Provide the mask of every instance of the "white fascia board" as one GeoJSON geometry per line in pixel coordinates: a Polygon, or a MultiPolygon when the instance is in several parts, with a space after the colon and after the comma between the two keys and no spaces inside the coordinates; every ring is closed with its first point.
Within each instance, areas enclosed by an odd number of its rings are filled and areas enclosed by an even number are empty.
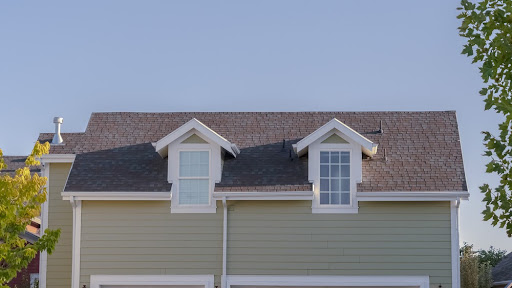
{"type": "Polygon", "coordinates": [[[464,200],[469,200],[469,193],[466,191],[450,191],[442,192],[408,191],[406,192],[357,192],[356,195],[358,201],[437,201],[464,200]]]}
{"type": "Polygon", "coordinates": [[[145,200],[143,201],[149,200],[158,201],[167,200],[171,200],[170,192],[65,192],[65,191],[61,193],[63,200],[69,200],[71,196],[76,200],[145,200]]]}
{"type": "Polygon", "coordinates": [[[363,152],[370,157],[376,154],[377,150],[378,144],[374,143],[351,128],[334,117],[332,120],[325,124],[321,127],[298,142],[296,144],[294,147],[295,152],[299,155],[303,154],[305,149],[310,145],[321,137],[328,133],[332,130],[335,129],[339,131],[360,145],[361,145],[363,152]]]}
{"type": "Polygon", "coordinates": [[[310,276],[296,275],[285,275],[281,276],[277,275],[227,275],[227,288],[234,286],[295,286],[318,286],[353,287],[361,286],[368,287],[408,287],[429,288],[429,275],[407,276],[403,275],[389,276],[379,275],[357,276],[346,276],[330,275],[326,276],[314,275],[310,276]]]}
{"type": "Polygon", "coordinates": [[[40,161],[42,163],[73,163],[76,157],[76,154],[46,154],[41,156],[40,161]]]}
{"type": "Polygon", "coordinates": [[[178,128],[163,138],[156,142],[155,146],[155,150],[164,158],[168,153],[167,146],[174,141],[186,133],[193,129],[195,129],[217,144],[223,148],[235,157],[240,151],[236,145],[231,143],[226,139],[196,119],[194,118],[189,121],[178,128]]]}
{"type": "Polygon", "coordinates": [[[213,198],[217,199],[236,200],[313,200],[314,195],[313,191],[279,191],[275,192],[213,192],[213,198]]]}

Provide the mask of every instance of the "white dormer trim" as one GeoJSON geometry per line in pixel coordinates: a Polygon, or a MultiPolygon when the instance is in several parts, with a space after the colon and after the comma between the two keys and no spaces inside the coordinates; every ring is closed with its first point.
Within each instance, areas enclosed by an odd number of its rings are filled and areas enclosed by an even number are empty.
{"type": "Polygon", "coordinates": [[[351,128],[342,122],[335,118],[334,118],[327,123],[295,144],[293,147],[296,153],[301,156],[307,152],[309,146],[320,138],[324,136],[333,130],[337,130],[361,146],[362,152],[371,157],[375,155],[377,151],[378,144],[374,143],[351,128]]]}
{"type": "Polygon", "coordinates": [[[194,118],[189,121],[178,128],[163,138],[156,142],[155,148],[158,153],[163,157],[167,156],[168,151],[167,146],[188,132],[192,130],[196,130],[202,134],[211,141],[215,143],[223,148],[235,157],[241,152],[238,147],[208,127],[197,119],[194,118]]]}

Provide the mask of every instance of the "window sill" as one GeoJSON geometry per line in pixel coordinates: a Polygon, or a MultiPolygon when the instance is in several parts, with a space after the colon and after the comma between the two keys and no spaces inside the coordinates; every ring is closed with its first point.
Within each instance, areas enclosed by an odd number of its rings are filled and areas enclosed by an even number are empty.
{"type": "Polygon", "coordinates": [[[315,214],[357,214],[358,212],[359,207],[313,207],[312,209],[312,213],[315,214]]]}
{"type": "Polygon", "coordinates": [[[172,206],[171,204],[171,214],[176,213],[212,213],[212,214],[216,213],[216,205],[212,206],[192,207],[188,206],[184,207],[178,206],[172,206]]]}

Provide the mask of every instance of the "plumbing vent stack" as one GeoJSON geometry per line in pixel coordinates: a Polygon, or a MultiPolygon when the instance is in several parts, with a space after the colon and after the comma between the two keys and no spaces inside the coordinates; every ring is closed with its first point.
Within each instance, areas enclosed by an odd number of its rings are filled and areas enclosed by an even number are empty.
{"type": "Polygon", "coordinates": [[[60,131],[61,124],[63,123],[63,118],[59,117],[54,117],[53,122],[54,124],[55,122],[55,133],[51,144],[62,144],[63,142],[60,131]]]}

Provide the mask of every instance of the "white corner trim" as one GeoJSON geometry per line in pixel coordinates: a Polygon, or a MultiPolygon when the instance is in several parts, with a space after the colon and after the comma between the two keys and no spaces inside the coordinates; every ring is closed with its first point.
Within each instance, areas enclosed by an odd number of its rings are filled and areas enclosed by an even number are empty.
{"type": "Polygon", "coordinates": [[[42,155],[40,159],[41,163],[70,163],[74,162],[75,158],[76,158],[76,154],[44,154],[46,155],[42,155]]]}
{"type": "Polygon", "coordinates": [[[74,196],[71,196],[69,200],[71,203],[73,211],[73,216],[72,253],[72,283],[71,288],[79,288],[80,280],[80,254],[81,248],[80,250],[81,244],[81,211],[82,201],[74,199],[74,196]]]}
{"type": "Polygon", "coordinates": [[[63,200],[69,200],[71,196],[76,200],[116,200],[120,201],[129,200],[155,201],[171,200],[171,192],[114,192],[110,191],[100,192],[86,192],[82,191],[72,192],[67,192],[65,191],[61,193],[63,200]]]}
{"type": "Polygon", "coordinates": [[[194,129],[198,131],[217,144],[222,147],[231,154],[235,157],[241,152],[236,145],[231,143],[226,139],[196,119],[194,118],[189,121],[173,131],[169,134],[163,138],[156,142],[155,149],[162,157],[165,157],[168,152],[167,147],[169,144],[191,130],[194,129]]]}
{"type": "Polygon", "coordinates": [[[222,262],[223,260],[222,266],[221,287],[222,288],[227,288],[227,251],[228,223],[228,219],[227,202],[226,198],[222,198],[223,208],[223,247],[222,262]]]}
{"type": "Polygon", "coordinates": [[[90,275],[90,288],[102,288],[102,286],[115,285],[131,286],[146,285],[166,285],[189,286],[204,286],[204,288],[214,288],[214,275],[90,275]]]}
{"type": "Polygon", "coordinates": [[[452,288],[460,288],[460,273],[459,244],[460,246],[459,239],[459,204],[460,204],[459,200],[455,200],[450,203],[451,205],[450,212],[451,210],[451,251],[452,273],[452,288]]]}
{"type": "MultiPolygon", "coordinates": [[[[45,186],[47,194],[46,201],[43,203],[41,211],[41,218],[40,235],[43,235],[45,230],[48,228],[48,212],[50,195],[49,194],[49,180],[48,178],[50,170],[50,165],[44,165],[43,163],[42,168],[42,173],[41,173],[43,177],[47,177],[47,180],[45,186]]],[[[47,251],[40,252],[39,269],[39,288],[46,288],[47,268],[47,263],[48,255],[47,251]]]]}
{"type": "Polygon", "coordinates": [[[287,276],[261,275],[253,276],[251,275],[229,275],[227,278],[227,288],[229,288],[233,285],[256,286],[336,286],[340,287],[347,286],[360,286],[383,287],[395,286],[400,287],[408,287],[429,288],[429,276],[379,276],[375,275],[367,276],[307,276],[285,275],[287,276]]]}
{"type": "Polygon", "coordinates": [[[366,154],[371,157],[377,153],[378,144],[374,143],[351,128],[342,122],[335,118],[334,118],[328,122],[321,127],[298,142],[293,146],[295,151],[298,155],[302,155],[307,147],[320,138],[334,129],[339,131],[357,143],[362,146],[362,151],[366,154]]]}
{"type": "Polygon", "coordinates": [[[213,199],[239,200],[313,200],[313,191],[277,191],[275,192],[213,192],[213,199]]]}
{"type": "Polygon", "coordinates": [[[434,192],[416,191],[394,192],[384,192],[356,192],[358,202],[359,201],[447,201],[460,199],[465,200],[469,200],[469,193],[466,191],[446,191],[434,192]]]}

